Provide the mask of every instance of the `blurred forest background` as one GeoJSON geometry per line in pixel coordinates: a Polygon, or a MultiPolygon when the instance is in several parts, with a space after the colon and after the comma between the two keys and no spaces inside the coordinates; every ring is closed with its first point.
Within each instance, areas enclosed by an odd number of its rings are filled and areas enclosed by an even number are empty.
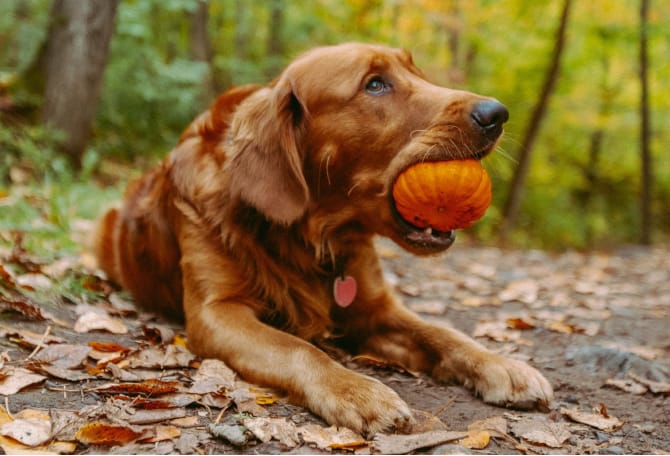
{"type": "Polygon", "coordinates": [[[161,158],[175,143],[182,129],[213,100],[214,95],[233,84],[270,81],[293,56],[313,46],[356,40],[407,47],[432,82],[494,96],[506,104],[512,114],[499,150],[484,162],[494,182],[494,205],[472,233],[480,241],[552,249],[606,247],[628,243],[664,243],[670,238],[670,128],[670,2],[647,0],[543,0],[210,0],[0,0],[0,214],[0,230],[34,227],[36,216],[45,232],[67,228],[78,216],[94,216],[107,201],[118,198],[126,181],[161,158]],[[17,193],[16,188],[40,189],[17,193]]]}

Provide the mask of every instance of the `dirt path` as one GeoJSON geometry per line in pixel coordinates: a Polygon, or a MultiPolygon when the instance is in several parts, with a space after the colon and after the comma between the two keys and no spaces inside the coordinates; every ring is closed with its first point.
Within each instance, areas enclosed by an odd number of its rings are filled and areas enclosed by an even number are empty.
{"type": "Polygon", "coordinates": [[[123,296],[83,271],[82,266],[67,259],[56,265],[31,265],[27,258],[0,258],[0,308],[4,309],[0,328],[2,359],[0,391],[7,396],[0,417],[0,446],[7,452],[19,451],[14,437],[42,451],[89,453],[367,453],[388,452],[509,454],[623,453],[670,453],[670,250],[629,248],[610,253],[577,253],[553,254],[537,251],[512,251],[468,246],[460,240],[445,257],[417,260],[386,241],[379,244],[388,279],[410,307],[431,319],[446,320],[492,349],[527,361],[543,371],[555,388],[556,397],[550,413],[512,411],[485,405],[461,387],[438,385],[425,376],[333,352],[346,365],[376,377],[392,387],[415,409],[420,425],[409,438],[381,436],[369,443],[342,430],[331,429],[304,409],[287,404],[277,393],[242,383],[218,364],[202,363],[181,347],[178,328],[132,310],[123,296]],[[59,285],[74,280],[83,285],[82,294],[75,294],[59,285]],[[13,392],[12,383],[36,374],[43,376],[13,392]],[[40,442],[29,441],[25,429],[39,430],[45,434],[40,442]]]}

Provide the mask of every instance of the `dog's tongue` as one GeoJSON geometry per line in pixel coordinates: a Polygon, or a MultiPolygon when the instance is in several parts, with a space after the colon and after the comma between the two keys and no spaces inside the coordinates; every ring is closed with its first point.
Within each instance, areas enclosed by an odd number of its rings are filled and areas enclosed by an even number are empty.
{"type": "Polygon", "coordinates": [[[355,279],[351,276],[347,276],[342,278],[338,277],[335,279],[334,284],[333,293],[335,301],[340,307],[346,307],[350,305],[356,297],[357,289],[357,284],[355,279]]]}

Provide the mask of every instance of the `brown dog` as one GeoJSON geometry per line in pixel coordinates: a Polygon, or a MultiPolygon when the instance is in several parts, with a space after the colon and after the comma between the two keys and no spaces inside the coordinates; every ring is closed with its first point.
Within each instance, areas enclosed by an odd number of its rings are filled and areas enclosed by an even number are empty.
{"type": "Polygon", "coordinates": [[[509,114],[499,102],[470,93],[438,87],[427,82],[406,51],[364,44],[345,44],[314,49],[297,58],[275,81],[265,87],[243,86],[225,93],[187,128],[176,147],[160,165],[129,186],[122,209],[109,211],[101,221],[95,243],[100,264],[109,276],[130,291],[141,305],[185,319],[191,349],[200,356],[220,358],[249,381],[286,390],[291,398],[329,421],[369,435],[392,428],[403,429],[411,420],[410,410],[394,391],[376,380],[344,368],[309,342],[326,334],[336,334],[346,347],[429,373],[442,382],[456,381],[471,388],[487,402],[524,408],[552,401],[552,387],[538,371],[522,362],[495,355],[460,332],[424,322],[399,303],[385,284],[372,237],[384,235],[415,254],[434,254],[446,250],[454,240],[453,232],[419,229],[403,221],[395,211],[389,189],[396,176],[414,162],[485,156],[495,145],[509,114]]]}

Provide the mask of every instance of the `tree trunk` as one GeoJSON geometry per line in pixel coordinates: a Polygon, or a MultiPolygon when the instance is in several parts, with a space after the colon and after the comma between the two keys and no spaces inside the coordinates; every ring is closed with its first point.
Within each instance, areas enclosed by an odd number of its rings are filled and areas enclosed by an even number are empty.
{"type": "Polygon", "coordinates": [[[566,34],[572,0],[564,0],[560,21],[556,33],[552,55],[539,98],[530,116],[528,125],[521,144],[518,163],[502,213],[503,219],[500,231],[500,239],[504,242],[507,236],[516,223],[525,185],[526,178],[529,170],[533,147],[548,106],[549,101],[559,75],[561,59],[566,40],[566,34]]]}
{"type": "Polygon", "coordinates": [[[114,21],[118,0],[53,0],[50,16],[50,24],[45,52],[45,89],[42,119],[47,126],[61,130],[65,133],[63,149],[75,167],[79,167],[89,138],[108,55],[109,47],[114,27],[114,21]]]}
{"type": "Polygon", "coordinates": [[[640,12],[639,71],[641,90],[640,107],[640,136],[641,158],[641,191],[640,195],[641,223],[640,240],[641,244],[647,245],[651,245],[651,192],[653,184],[652,168],[650,146],[650,121],[649,98],[648,71],[649,64],[648,59],[648,40],[647,33],[649,0],[641,0],[640,7],[640,12]]]}
{"type": "Polygon", "coordinates": [[[272,78],[280,71],[283,58],[283,53],[284,49],[282,37],[283,19],[283,0],[270,0],[269,4],[270,10],[270,17],[268,27],[267,58],[268,64],[266,71],[266,76],[272,78]]]}
{"type": "Polygon", "coordinates": [[[215,85],[213,62],[213,53],[208,32],[209,10],[209,4],[207,0],[200,0],[190,19],[190,55],[193,60],[207,63],[208,70],[203,79],[202,85],[203,89],[203,97],[206,104],[210,103],[214,98],[218,91],[215,85]]]}

